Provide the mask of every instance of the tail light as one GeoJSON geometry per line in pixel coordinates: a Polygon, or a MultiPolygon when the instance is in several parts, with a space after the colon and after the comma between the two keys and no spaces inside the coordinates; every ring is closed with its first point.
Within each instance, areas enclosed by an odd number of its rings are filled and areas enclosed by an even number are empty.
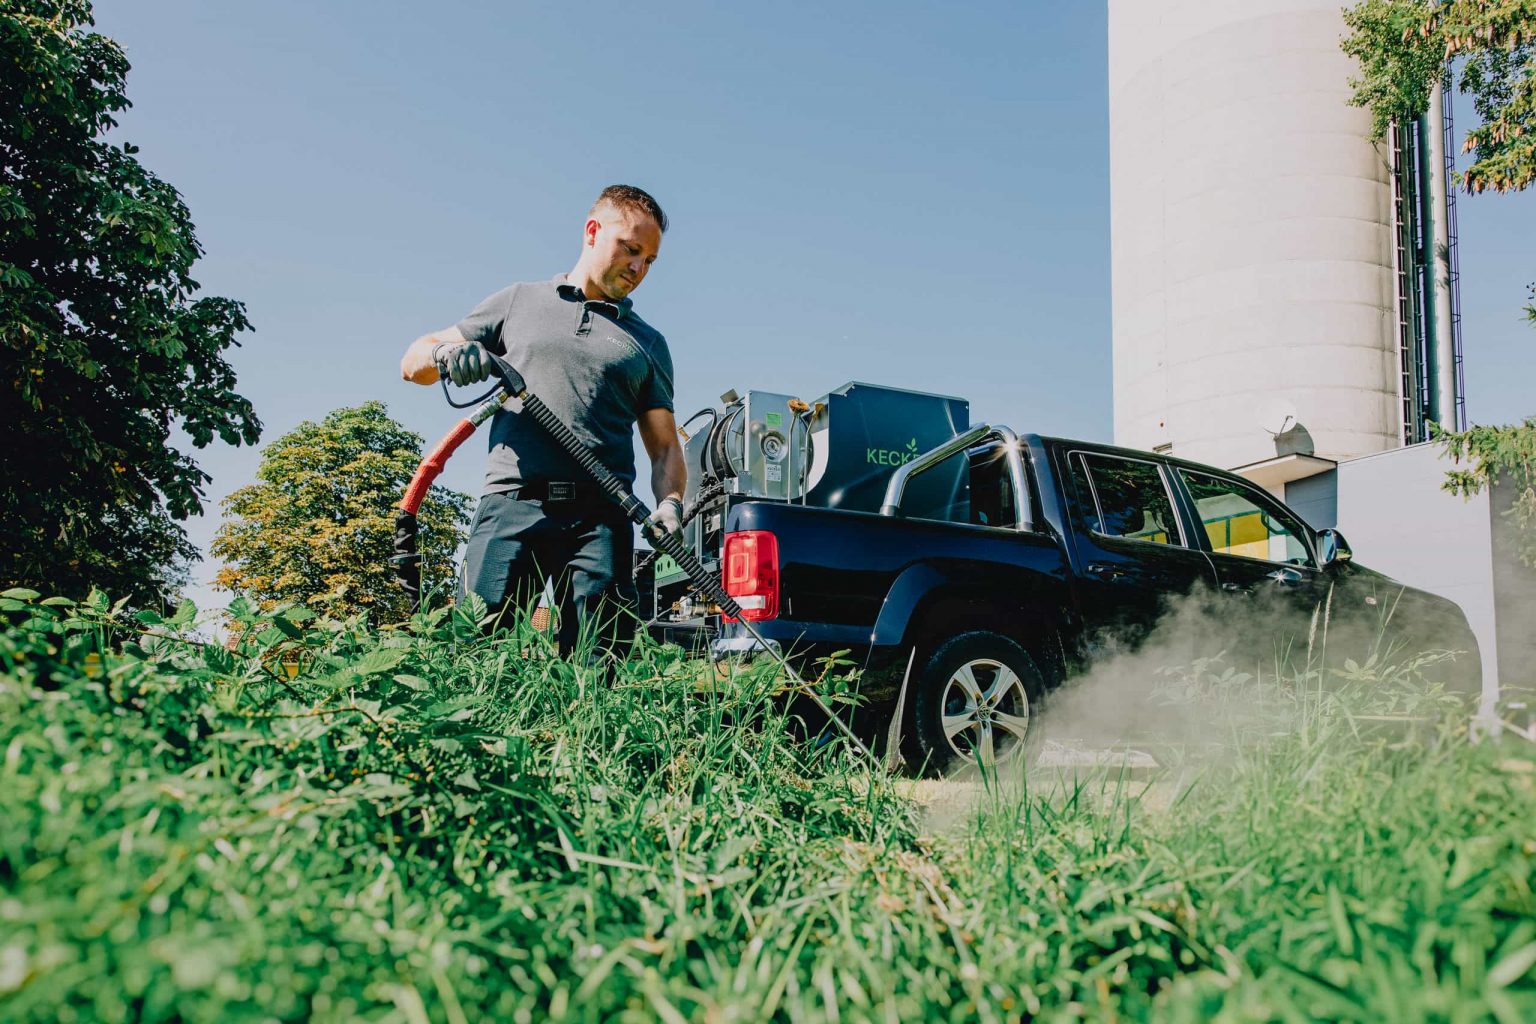
{"type": "MultiPolygon", "coordinates": [[[[778,615],[779,595],[779,567],[776,535],[767,531],[742,531],[727,533],[724,538],[723,561],[724,586],[727,594],[741,607],[744,621],[758,621],[772,619],[778,615]]],[[[725,621],[736,621],[734,617],[726,615],[725,621]]]]}

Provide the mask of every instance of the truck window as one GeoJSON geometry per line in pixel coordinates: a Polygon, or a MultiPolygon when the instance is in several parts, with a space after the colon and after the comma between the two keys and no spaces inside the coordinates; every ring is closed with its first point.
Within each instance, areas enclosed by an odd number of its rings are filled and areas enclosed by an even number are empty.
{"type": "Polygon", "coordinates": [[[1256,489],[1239,483],[1181,469],[1179,473],[1191,494],[1214,552],[1305,566],[1315,565],[1306,540],[1305,528],[1294,518],[1256,489]]]}
{"type": "Polygon", "coordinates": [[[1090,529],[1099,534],[1148,542],[1181,546],[1181,540],[1168,491],[1158,466],[1154,463],[1096,454],[1076,453],[1070,460],[1090,529]]]}
{"type": "Polygon", "coordinates": [[[973,451],[970,457],[970,522],[979,525],[1008,528],[1014,527],[1017,521],[1012,484],[1008,474],[1008,466],[1005,449],[999,445],[980,451],[973,451]]]}

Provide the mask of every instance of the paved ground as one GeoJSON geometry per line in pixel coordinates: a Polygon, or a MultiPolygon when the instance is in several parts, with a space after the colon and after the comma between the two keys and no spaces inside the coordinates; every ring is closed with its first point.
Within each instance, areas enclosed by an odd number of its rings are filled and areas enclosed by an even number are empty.
{"type": "Polygon", "coordinates": [[[984,781],[976,772],[943,779],[910,779],[899,783],[910,797],[923,808],[928,829],[938,832],[964,828],[977,809],[992,801],[1002,808],[1027,796],[1047,799],[1079,789],[1108,804],[1132,798],[1151,808],[1165,808],[1183,787],[1183,773],[1162,767],[1148,752],[1124,748],[1096,748],[1069,741],[1048,741],[1026,775],[1016,767],[1003,769],[998,777],[984,781]]]}

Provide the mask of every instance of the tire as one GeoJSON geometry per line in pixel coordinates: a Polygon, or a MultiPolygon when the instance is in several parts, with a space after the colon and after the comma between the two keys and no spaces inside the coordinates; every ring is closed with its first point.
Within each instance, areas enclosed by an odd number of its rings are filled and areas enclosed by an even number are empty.
{"type": "Polygon", "coordinates": [[[930,775],[954,774],[984,766],[989,770],[1031,762],[1041,746],[1040,716],[1046,684],[1033,658],[1012,639],[985,630],[958,634],[940,644],[924,663],[915,688],[913,733],[916,740],[918,761],[930,775]]]}

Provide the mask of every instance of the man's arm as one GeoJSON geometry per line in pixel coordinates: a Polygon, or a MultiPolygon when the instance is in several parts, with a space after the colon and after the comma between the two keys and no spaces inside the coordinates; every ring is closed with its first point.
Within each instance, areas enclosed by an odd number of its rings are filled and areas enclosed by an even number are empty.
{"type": "Polygon", "coordinates": [[[420,337],[409,345],[401,362],[401,373],[404,380],[423,385],[431,385],[439,380],[438,368],[433,359],[433,352],[439,344],[463,344],[465,340],[458,327],[454,326],[420,337]]]}
{"type": "Polygon", "coordinates": [[[658,504],[670,496],[681,502],[687,480],[687,470],[673,412],[664,408],[654,408],[641,413],[638,422],[639,432],[652,466],[651,478],[653,491],[658,504]]]}

